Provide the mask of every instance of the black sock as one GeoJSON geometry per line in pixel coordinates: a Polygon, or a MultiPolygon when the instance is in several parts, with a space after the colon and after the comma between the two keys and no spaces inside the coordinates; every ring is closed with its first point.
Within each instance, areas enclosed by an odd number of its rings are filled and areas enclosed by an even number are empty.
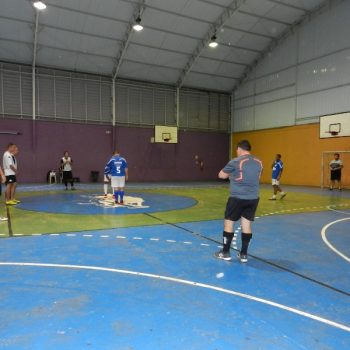
{"type": "Polygon", "coordinates": [[[252,234],[250,233],[243,233],[242,231],[241,235],[242,245],[241,252],[240,250],[241,254],[246,255],[247,255],[247,251],[248,249],[249,243],[252,237],[252,234]]]}
{"type": "Polygon", "coordinates": [[[223,231],[223,251],[225,252],[229,252],[231,245],[232,240],[234,236],[234,234],[233,232],[229,232],[223,231]]]}

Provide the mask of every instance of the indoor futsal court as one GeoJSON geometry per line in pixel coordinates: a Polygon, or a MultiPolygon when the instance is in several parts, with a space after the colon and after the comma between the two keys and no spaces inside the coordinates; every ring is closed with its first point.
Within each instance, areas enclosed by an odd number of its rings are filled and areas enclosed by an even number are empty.
{"type": "Polygon", "coordinates": [[[0,177],[2,181],[0,203],[0,349],[17,350],[226,350],[350,350],[350,36],[350,0],[2,0],[0,6],[0,177]]]}

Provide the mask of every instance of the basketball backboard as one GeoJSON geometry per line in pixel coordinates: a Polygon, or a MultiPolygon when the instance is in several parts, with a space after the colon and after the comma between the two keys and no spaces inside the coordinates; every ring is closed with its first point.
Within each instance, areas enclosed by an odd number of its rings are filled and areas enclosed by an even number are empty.
{"type": "Polygon", "coordinates": [[[155,131],[154,142],[157,143],[170,143],[175,144],[173,143],[178,143],[178,128],[176,127],[157,125],[155,127],[155,131]]]}
{"type": "Polygon", "coordinates": [[[343,113],[339,114],[320,116],[320,138],[328,138],[337,137],[350,136],[350,113],[343,113]]]}

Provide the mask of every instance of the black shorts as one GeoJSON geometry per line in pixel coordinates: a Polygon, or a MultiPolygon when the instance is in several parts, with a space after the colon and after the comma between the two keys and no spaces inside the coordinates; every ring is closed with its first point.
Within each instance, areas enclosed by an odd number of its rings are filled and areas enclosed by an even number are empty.
{"type": "Polygon", "coordinates": [[[331,171],[331,180],[335,181],[334,180],[340,181],[341,179],[341,169],[339,169],[331,171]]]}
{"type": "Polygon", "coordinates": [[[72,171],[63,171],[63,175],[62,180],[65,181],[73,181],[73,176],[72,171]]]}
{"type": "Polygon", "coordinates": [[[225,216],[225,220],[238,221],[242,217],[250,221],[254,221],[255,213],[259,202],[259,198],[255,199],[242,199],[234,197],[229,197],[226,207],[225,216]]]}
{"type": "Polygon", "coordinates": [[[9,175],[7,176],[6,177],[6,182],[4,183],[9,184],[15,183],[17,182],[16,177],[15,175],[9,175]]]}

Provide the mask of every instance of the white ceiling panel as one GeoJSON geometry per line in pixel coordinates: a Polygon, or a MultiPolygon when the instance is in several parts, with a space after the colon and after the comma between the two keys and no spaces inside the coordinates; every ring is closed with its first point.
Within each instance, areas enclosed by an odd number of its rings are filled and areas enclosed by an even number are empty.
{"type": "Polygon", "coordinates": [[[169,54],[168,52],[155,49],[147,48],[142,47],[131,44],[128,49],[126,54],[125,59],[129,59],[134,61],[138,61],[151,64],[157,64],[161,66],[171,67],[181,69],[185,66],[189,58],[185,55],[177,54],[173,53],[169,54]]]}
{"type": "Polygon", "coordinates": [[[288,5],[290,5],[304,9],[308,10],[309,11],[313,10],[316,6],[320,5],[320,1],[318,0],[279,0],[280,3],[284,3],[288,5]]]}
{"type": "Polygon", "coordinates": [[[151,9],[147,9],[142,16],[142,24],[147,27],[147,25],[150,27],[181,34],[182,35],[190,35],[197,38],[201,39],[206,33],[209,27],[208,23],[199,21],[194,21],[188,18],[184,18],[177,15],[170,14],[155,10],[151,9]]]}
{"type": "Polygon", "coordinates": [[[305,14],[305,11],[284,6],[276,6],[268,12],[268,16],[271,18],[277,19],[277,20],[292,24],[302,16],[305,14]]]}
{"type": "Polygon", "coordinates": [[[114,43],[109,40],[98,38],[92,38],[88,36],[71,33],[69,35],[65,32],[54,30],[50,28],[44,27],[42,31],[40,32],[38,41],[39,45],[44,45],[61,48],[74,51],[82,52],[114,57],[118,44],[114,43]]]}
{"type": "Polygon", "coordinates": [[[104,35],[109,37],[122,38],[126,28],[125,23],[116,21],[112,18],[103,18],[94,16],[93,14],[89,15],[82,13],[72,12],[67,9],[65,9],[54,7],[50,7],[47,13],[46,12],[40,15],[40,23],[43,27],[46,25],[79,32],[91,33],[102,36],[104,35]]]}
{"type": "Polygon", "coordinates": [[[132,13],[135,6],[135,2],[131,1],[125,1],[97,0],[99,1],[93,0],[45,0],[49,8],[55,7],[66,8],[68,11],[73,12],[91,13],[93,15],[109,17],[114,18],[124,18],[132,13]]]}
{"type": "Polygon", "coordinates": [[[244,70],[244,66],[241,66],[233,64],[220,61],[215,61],[200,57],[196,62],[193,68],[193,70],[205,73],[206,72],[211,74],[215,74],[234,77],[240,77],[244,70]]]}
{"type": "Polygon", "coordinates": [[[188,1],[188,2],[181,13],[182,14],[186,14],[187,16],[191,16],[196,18],[201,19],[212,22],[216,20],[222,13],[223,9],[219,7],[206,2],[203,2],[194,0],[192,1],[188,1]]]}
{"type": "Polygon", "coordinates": [[[33,38],[33,30],[28,24],[24,22],[12,21],[6,19],[2,19],[1,21],[0,19],[0,38],[6,39],[10,39],[20,41],[26,41],[31,42],[33,38]]]}
{"type": "Polygon", "coordinates": [[[243,11],[252,13],[257,15],[261,15],[263,16],[265,15],[276,6],[276,4],[267,0],[247,0],[244,5],[240,8],[243,11]]]}
{"type": "Polygon", "coordinates": [[[21,62],[25,64],[30,64],[32,61],[33,52],[31,44],[22,43],[10,41],[5,41],[0,39],[0,46],[1,60],[5,61],[14,62],[21,62]]]}
{"type": "Polygon", "coordinates": [[[35,12],[29,1],[19,0],[1,0],[1,7],[0,16],[11,17],[17,18],[25,20],[33,20],[35,16],[35,12]]]}

